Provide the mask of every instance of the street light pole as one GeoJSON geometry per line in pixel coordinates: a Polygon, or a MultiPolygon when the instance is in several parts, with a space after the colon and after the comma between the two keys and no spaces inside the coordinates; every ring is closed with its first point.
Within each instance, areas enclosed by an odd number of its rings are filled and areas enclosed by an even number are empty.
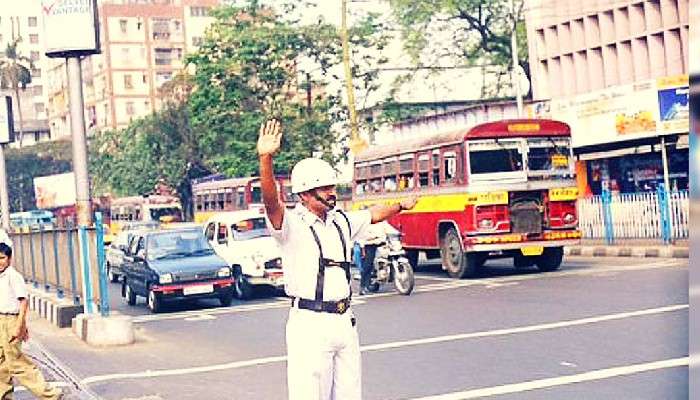
{"type": "Polygon", "coordinates": [[[523,102],[520,84],[520,78],[516,70],[519,65],[518,58],[517,29],[517,18],[516,13],[515,0],[511,0],[511,9],[513,21],[513,28],[511,36],[511,45],[512,61],[511,80],[515,90],[518,114],[518,118],[522,118],[523,114],[523,102]]]}
{"type": "Polygon", "coordinates": [[[80,61],[80,57],[75,56],[66,58],[68,74],[68,83],[72,138],[73,160],[76,183],[76,213],[78,225],[88,227],[92,225],[92,212],[89,184],[87,161],[87,150],[85,126],[85,119],[83,106],[82,77],[80,61]]]}
{"type": "Polygon", "coordinates": [[[351,135],[350,146],[353,154],[357,154],[367,147],[367,143],[359,137],[359,130],[355,105],[355,98],[350,57],[349,41],[348,37],[347,18],[347,0],[341,0],[341,37],[343,53],[343,62],[345,75],[347,96],[351,135]]]}

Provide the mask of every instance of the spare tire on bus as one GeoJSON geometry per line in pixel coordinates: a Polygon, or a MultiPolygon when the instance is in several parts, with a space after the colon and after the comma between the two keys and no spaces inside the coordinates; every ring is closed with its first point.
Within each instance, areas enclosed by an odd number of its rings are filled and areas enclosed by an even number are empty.
{"type": "Polygon", "coordinates": [[[543,272],[548,272],[555,271],[559,269],[562,263],[563,259],[564,251],[563,247],[549,247],[544,249],[542,255],[538,256],[536,261],[537,269],[543,272]]]}
{"type": "Polygon", "coordinates": [[[476,277],[485,261],[485,258],[480,253],[465,253],[463,250],[460,236],[452,226],[446,232],[441,241],[441,254],[443,266],[450,277],[459,279],[476,277]]]}

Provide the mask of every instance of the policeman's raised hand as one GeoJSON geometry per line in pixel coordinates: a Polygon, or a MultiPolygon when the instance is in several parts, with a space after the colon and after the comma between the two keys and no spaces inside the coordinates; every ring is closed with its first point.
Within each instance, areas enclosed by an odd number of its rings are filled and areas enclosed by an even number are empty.
{"type": "Polygon", "coordinates": [[[400,203],[401,210],[410,210],[414,208],[418,200],[418,196],[411,196],[411,197],[404,199],[401,200],[400,203]]]}
{"type": "Polygon", "coordinates": [[[261,124],[259,136],[257,144],[257,151],[260,156],[267,155],[273,155],[279,150],[281,141],[282,131],[280,121],[274,120],[269,120],[261,124]]]}

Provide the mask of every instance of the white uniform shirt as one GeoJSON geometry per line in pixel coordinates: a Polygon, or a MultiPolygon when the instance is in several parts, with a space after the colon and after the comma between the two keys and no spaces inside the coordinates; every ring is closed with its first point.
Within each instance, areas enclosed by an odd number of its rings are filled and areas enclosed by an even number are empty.
{"type": "MultiPolygon", "coordinates": [[[[336,261],[351,261],[350,255],[355,238],[362,233],[371,223],[371,214],[368,210],[349,212],[345,213],[350,223],[352,237],[348,238],[348,221],[337,211],[330,211],[325,222],[302,205],[298,203],[295,208],[285,210],[282,226],[280,230],[275,230],[268,218],[267,223],[273,237],[277,240],[281,247],[286,293],[290,296],[303,298],[311,300],[315,299],[317,277],[319,269],[319,252],[317,244],[310,229],[312,225],[321,243],[324,258],[336,261]],[[346,243],[347,255],[343,254],[342,242],[333,221],[337,223],[343,233],[346,243]]],[[[350,293],[345,271],[340,267],[325,267],[323,301],[337,301],[348,297],[350,293]]]]}
{"type": "Polygon", "coordinates": [[[389,234],[396,234],[400,232],[386,221],[377,223],[372,224],[366,229],[364,234],[358,238],[358,243],[363,246],[368,245],[378,245],[386,241],[389,234]]]}
{"type": "Polygon", "coordinates": [[[13,243],[6,231],[4,229],[0,228],[0,242],[5,243],[10,247],[13,248],[13,243]]]}
{"type": "Polygon", "coordinates": [[[1,273],[0,274],[0,313],[19,313],[19,298],[28,298],[28,295],[24,279],[22,275],[11,266],[1,273]]]}

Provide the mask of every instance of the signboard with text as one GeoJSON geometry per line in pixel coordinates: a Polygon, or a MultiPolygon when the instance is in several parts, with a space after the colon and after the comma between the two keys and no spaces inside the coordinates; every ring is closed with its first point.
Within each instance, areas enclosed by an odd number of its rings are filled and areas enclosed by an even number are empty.
{"type": "Polygon", "coordinates": [[[62,57],[95,54],[100,52],[98,21],[97,16],[97,0],[42,0],[42,6],[46,52],[47,57],[62,57]]]}
{"type": "Polygon", "coordinates": [[[687,74],[681,76],[662,78],[657,80],[658,97],[660,114],[660,130],[664,134],[689,132],[689,82],[687,74]]]}
{"type": "Polygon", "coordinates": [[[12,105],[12,98],[9,96],[0,96],[0,144],[7,144],[14,141],[14,123],[12,105]]]}

